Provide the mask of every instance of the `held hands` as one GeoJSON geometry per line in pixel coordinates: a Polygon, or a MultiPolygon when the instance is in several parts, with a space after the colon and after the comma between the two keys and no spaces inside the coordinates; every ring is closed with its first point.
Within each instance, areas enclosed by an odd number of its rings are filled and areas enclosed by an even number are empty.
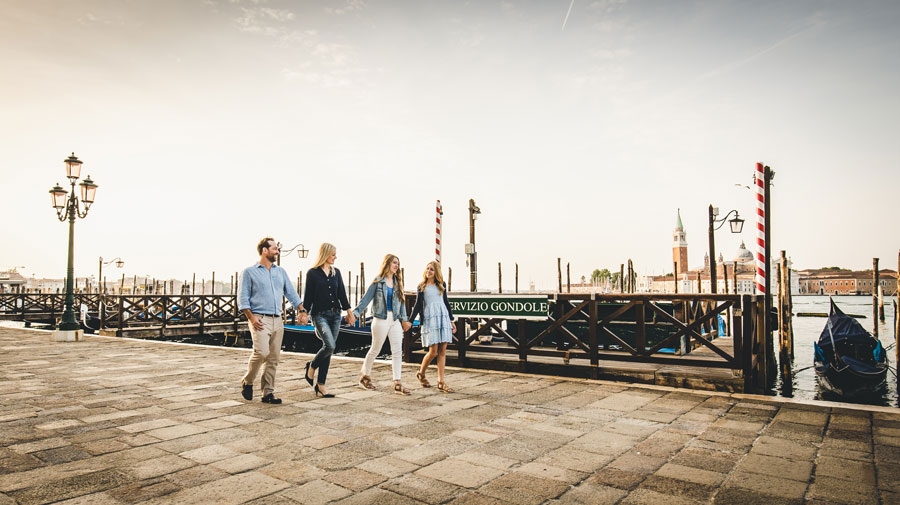
{"type": "Polygon", "coordinates": [[[353,315],[352,311],[348,310],[347,313],[346,318],[348,325],[352,326],[354,325],[356,321],[356,317],[353,315]]]}
{"type": "Polygon", "coordinates": [[[409,331],[413,324],[407,321],[402,321],[401,324],[402,329],[404,332],[409,331]]]}
{"type": "Polygon", "coordinates": [[[309,318],[308,314],[304,312],[300,314],[298,318],[298,322],[302,325],[304,325],[308,324],[309,320],[309,318]]]}

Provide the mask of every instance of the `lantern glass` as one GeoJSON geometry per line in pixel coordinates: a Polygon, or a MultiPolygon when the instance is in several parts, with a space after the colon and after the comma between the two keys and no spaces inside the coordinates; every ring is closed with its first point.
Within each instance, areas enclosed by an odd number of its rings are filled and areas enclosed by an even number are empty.
{"type": "Polygon", "coordinates": [[[53,208],[57,209],[61,209],[65,208],[66,203],[66,199],[68,195],[66,191],[62,187],[57,184],[49,191],[51,195],[53,208]]]}
{"type": "Polygon", "coordinates": [[[67,177],[72,180],[76,180],[80,178],[80,174],[82,163],[73,153],[70,157],[65,160],[67,177]]]}
{"type": "Polygon", "coordinates": [[[737,234],[741,233],[743,226],[744,220],[737,216],[729,221],[732,233],[737,234]]]}
{"type": "Polygon", "coordinates": [[[117,268],[122,268],[124,265],[124,261],[120,259],[116,261],[115,264],[117,268]]]}
{"type": "Polygon", "coordinates": [[[307,258],[308,254],[309,251],[304,247],[301,245],[300,249],[296,252],[298,252],[298,257],[302,259],[307,258]]]}
{"type": "Polygon", "coordinates": [[[94,202],[95,195],[97,187],[90,178],[89,174],[88,177],[80,184],[81,190],[82,201],[86,204],[90,204],[94,202]]]}

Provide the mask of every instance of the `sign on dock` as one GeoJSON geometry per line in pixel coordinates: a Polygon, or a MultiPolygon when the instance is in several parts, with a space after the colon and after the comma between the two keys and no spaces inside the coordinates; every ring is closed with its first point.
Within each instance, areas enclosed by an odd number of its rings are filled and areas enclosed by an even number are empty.
{"type": "Polygon", "coordinates": [[[448,297],[453,315],[459,317],[503,318],[507,319],[547,320],[549,311],[549,295],[511,295],[489,294],[465,294],[449,293],[448,297]]]}

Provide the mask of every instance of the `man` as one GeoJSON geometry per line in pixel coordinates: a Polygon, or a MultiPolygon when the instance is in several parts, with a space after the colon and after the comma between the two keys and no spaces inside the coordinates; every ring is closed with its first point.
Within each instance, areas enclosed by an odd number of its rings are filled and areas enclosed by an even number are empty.
{"type": "Polygon", "coordinates": [[[242,380],[242,395],[247,401],[252,400],[254,382],[261,365],[265,364],[261,380],[262,403],[279,404],[283,401],[274,396],[274,381],[283,338],[282,305],[282,297],[286,297],[296,309],[299,316],[300,324],[306,324],[308,317],[297,292],[291,283],[284,269],[275,264],[280,251],[273,238],[267,236],[258,243],[259,262],[245,269],[240,278],[238,306],[248,320],[248,326],[252,336],[253,350],[249,360],[247,373],[242,380]]]}

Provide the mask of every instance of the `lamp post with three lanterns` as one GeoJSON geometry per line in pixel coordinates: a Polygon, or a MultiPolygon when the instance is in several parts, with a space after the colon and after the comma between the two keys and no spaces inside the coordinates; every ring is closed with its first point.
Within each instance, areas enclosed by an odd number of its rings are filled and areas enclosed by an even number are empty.
{"type": "Polygon", "coordinates": [[[54,337],[56,341],[79,341],[83,339],[83,333],[77,321],[73,310],[74,298],[74,226],[76,217],[85,218],[95,198],[97,186],[91,179],[89,175],[79,184],[81,199],[77,196],[75,187],[80,175],[82,162],[73,154],[64,160],[66,168],[66,175],[71,185],[71,190],[66,190],[57,183],[50,191],[53,207],[57,212],[58,219],[62,222],[69,221],[68,249],[68,257],[66,283],[65,307],[62,318],[54,337]]]}

